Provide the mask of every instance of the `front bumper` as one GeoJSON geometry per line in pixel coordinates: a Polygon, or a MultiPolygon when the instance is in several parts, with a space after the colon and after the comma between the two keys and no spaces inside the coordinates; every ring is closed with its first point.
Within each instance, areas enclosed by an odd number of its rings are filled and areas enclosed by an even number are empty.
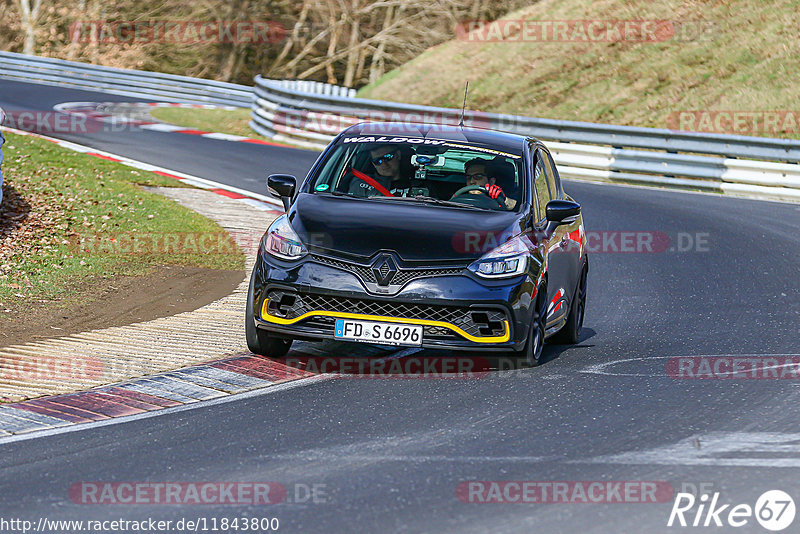
{"type": "Polygon", "coordinates": [[[371,294],[357,274],[315,261],[307,261],[292,265],[269,261],[260,256],[254,271],[253,309],[257,327],[282,336],[311,340],[334,339],[336,318],[423,325],[423,348],[493,351],[523,350],[531,315],[530,304],[535,283],[527,275],[501,282],[483,282],[467,271],[450,270],[445,276],[431,276],[409,281],[392,297],[371,294]]]}

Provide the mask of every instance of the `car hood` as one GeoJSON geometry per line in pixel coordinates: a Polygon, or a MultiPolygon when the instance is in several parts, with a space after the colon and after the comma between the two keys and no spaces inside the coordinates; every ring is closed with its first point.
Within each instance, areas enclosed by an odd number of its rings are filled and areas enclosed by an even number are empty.
{"type": "Polygon", "coordinates": [[[289,211],[289,219],[293,228],[310,252],[324,253],[366,260],[380,251],[395,251],[403,261],[422,262],[476,259],[520,232],[522,227],[522,214],[513,212],[481,211],[436,205],[373,200],[366,200],[301,193],[289,211]]]}

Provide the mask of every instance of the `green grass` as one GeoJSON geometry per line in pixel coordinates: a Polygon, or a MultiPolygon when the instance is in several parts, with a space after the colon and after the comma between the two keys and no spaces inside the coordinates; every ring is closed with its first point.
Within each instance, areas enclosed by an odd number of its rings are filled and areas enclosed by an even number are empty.
{"type": "Polygon", "coordinates": [[[244,136],[256,139],[267,140],[271,139],[259,135],[249,127],[251,109],[242,108],[234,110],[214,109],[168,108],[156,108],[150,112],[154,118],[173,124],[204,131],[244,136]]]}
{"type": "MultiPolygon", "coordinates": [[[[759,1],[668,0],[654,3],[632,3],[621,0],[544,0],[504,18],[544,21],[562,20],[666,20],[684,24],[703,22],[698,36],[649,43],[621,42],[469,42],[456,39],[436,47],[359,91],[360,97],[456,108],[461,106],[465,79],[470,81],[469,109],[548,118],[664,128],[670,126],[670,116],[682,111],[762,111],[779,110],[800,111],[795,89],[800,83],[800,14],[795,0],[759,1]]],[[[798,138],[797,132],[757,131],[748,134],[798,138]]]]}
{"type": "Polygon", "coordinates": [[[189,128],[210,132],[238,135],[291,147],[308,150],[308,148],[293,143],[289,141],[278,141],[258,134],[249,127],[250,115],[250,109],[238,109],[234,110],[214,109],[168,108],[157,108],[150,112],[153,117],[159,120],[189,128]]]}
{"type": "Polygon", "coordinates": [[[95,236],[102,236],[106,244],[117,238],[116,250],[132,236],[175,235],[188,233],[219,236],[225,231],[214,222],[160,195],[144,190],[141,186],[180,186],[176,180],[67,150],[49,142],[31,137],[7,134],[3,163],[4,183],[3,215],[0,219],[0,302],[17,303],[35,299],[78,299],[88,277],[94,278],[145,274],[167,264],[223,269],[243,269],[244,255],[237,249],[184,249],[192,253],[177,254],[171,249],[142,253],[114,254],[79,246],[81,242],[96,243],[95,236]]]}

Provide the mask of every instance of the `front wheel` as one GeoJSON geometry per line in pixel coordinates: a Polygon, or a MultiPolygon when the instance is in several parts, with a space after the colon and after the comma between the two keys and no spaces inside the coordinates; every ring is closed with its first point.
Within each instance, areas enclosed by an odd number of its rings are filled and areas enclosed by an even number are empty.
{"type": "Polygon", "coordinates": [[[544,345],[546,327],[547,309],[547,294],[546,287],[542,285],[537,292],[537,296],[532,323],[529,328],[528,338],[524,351],[526,362],[529,366],[536,366],[540,364],[544,345]]]}
{"type": "Polygon", "coordinates": [[[258,329],[255,324],[253,302],[255,268],[252,274],[248,292],[246,307],[245,330],[247,345],[249,350],[255,354],[273,358],[282,358],[287,354],[292,344],[292,340],[274,337],[265,331],[258,329]]]}

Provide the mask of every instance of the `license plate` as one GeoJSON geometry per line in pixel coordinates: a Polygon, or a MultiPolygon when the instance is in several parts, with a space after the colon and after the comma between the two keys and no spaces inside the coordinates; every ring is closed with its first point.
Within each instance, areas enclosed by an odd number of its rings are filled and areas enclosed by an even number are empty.
{"type": "Polygon", "coordinates": [[[368,343],[413,346],[422,346],[423,327],[419,325],[374,322],[340,319],[336,319],[334,338],[339,339],[368,343]]]}

